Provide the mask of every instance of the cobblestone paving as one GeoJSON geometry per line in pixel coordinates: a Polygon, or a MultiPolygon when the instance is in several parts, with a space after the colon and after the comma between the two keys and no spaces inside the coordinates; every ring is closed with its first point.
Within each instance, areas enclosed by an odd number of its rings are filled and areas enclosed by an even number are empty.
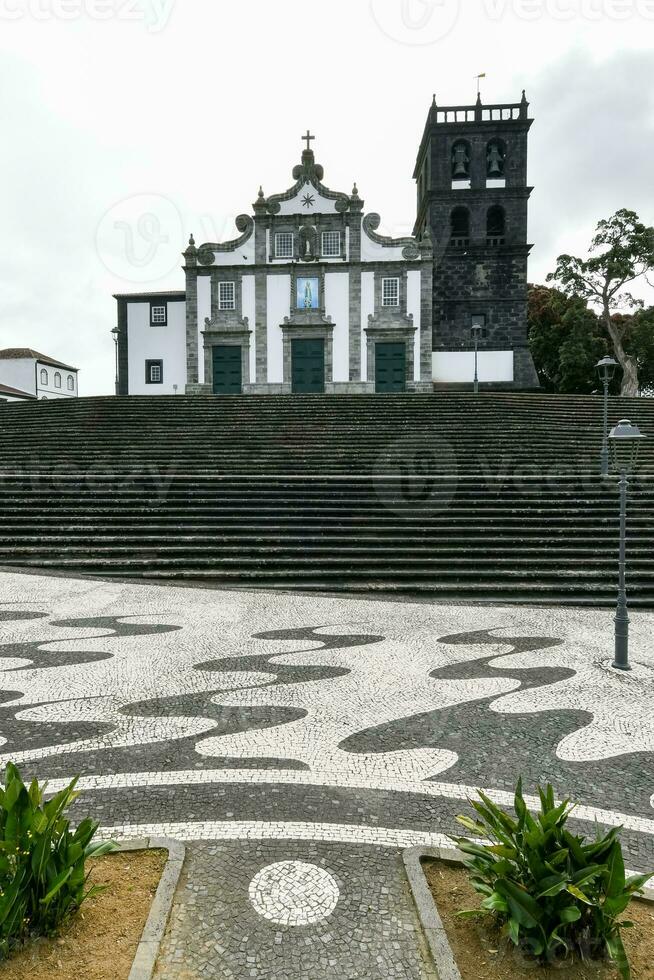
{"type": "MultiPolygon", "coordinates": [[[[416,980],[436,978],[423,949],[399,854],[385,849],[356,846],[337,848],[328,844],[275,842],[246,844],[241,842],[217,845],[201,844],[191,849],[156,976],[160,980],[171,977],[193,980],[202,977],[239,978],[252,977],[279,980],[319,980],[324,977],[346,980],[416,980]],[[339,898],[330,915],[311,925],[282,926],[259,914],[249,899],[250,885],[257,875],[277,862],[308,862],[336,883],[339,898]]],[[[333,887],[327,887],[327,895],[333,898],[333,887]]]]}
{"type": "Polygon", "coordinates": [[[15,760],[26,775],[50,780],[53,789],[79,772],[84,793],[78,807],[100,819],[104,834],[120,837],[162,833],[192,842],[161,964],[162,977],[351,978],[430,977],[399,859],[400,848],[418,843],[443,843],[478,785],[506,804],[520,772],[527,790],[546,780],[582,803],[576,812],[578,829],[624,824],[628,861],[635,870],[654,868],[654,653],[651,642],[654,615],[632,613],[632,674],[611,670],[612,617],[609,611],[458,606],[132,585],[8,573],[0,575],[0,761],[15,760]]]}

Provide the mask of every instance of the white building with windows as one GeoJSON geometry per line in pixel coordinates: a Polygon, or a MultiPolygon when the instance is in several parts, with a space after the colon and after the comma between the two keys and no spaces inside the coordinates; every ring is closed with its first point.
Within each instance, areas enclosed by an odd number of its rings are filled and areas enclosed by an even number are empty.
{"type": "Polygon", "coordinates": [[[356,185],[350,194],[334,192],[323,184],[323,169],[308,146],[293,173],[295,183],[288,191],[267,197],[261,189],[251,215],[241,215],[236,222],[240,236],[230,242],[196,244],[192,236],[184,255],[185,289],[180,292],[119,294],[116,330],[119,394],[197,394],[323,392],[426,391],[432,388],[432,303],[433,253],[429,231],[419,237],[389,238],[378,234],[379,214],[366,214],[356,185]]]}
{"type": "Polygon", "coordinates": [[[7,348],[0,351],[0,388],[12,389],[14,393],[0,391],[0,396],[9,400],[70,398],[78,396],[78,369],[29,348],[7,348]]]}

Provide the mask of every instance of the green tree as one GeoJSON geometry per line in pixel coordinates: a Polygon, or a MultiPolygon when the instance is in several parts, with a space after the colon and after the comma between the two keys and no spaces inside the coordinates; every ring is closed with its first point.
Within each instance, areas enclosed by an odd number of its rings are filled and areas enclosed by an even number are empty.
{"type": "Polygon", "coordinates": [[[623,369],[621,395],[630,396],[638,395],[640,386],[638,356],[631,350],[627,350],[627,340],[632,324],[628,319],[616,317],[615,313],[621,309],[642,309],[643,303],[625,291],[625,287],[654,271],[654,228],[644,225],[635,212],[623,208],[610,218],[599,222],[589,249],[590,257],[586,260],[566,254],[558,256],[556,270],[547,277],[547,281],[557,282],[567,297],[578,297],[599,307],[602,323],[610,339],[614,355],[623,369]]]}
{"type": "Polygon", "coordinates": [[[569,297],[559,290],[538,285],[530,287],[528,310],[529,344],[541,385],[545,391],[565,393],[589,393],[596,390],[598,381],[595,366],[598,360],[607,354],[608,343],[598,316],[588,307],[586,301],[579,297],[569,297]]]}

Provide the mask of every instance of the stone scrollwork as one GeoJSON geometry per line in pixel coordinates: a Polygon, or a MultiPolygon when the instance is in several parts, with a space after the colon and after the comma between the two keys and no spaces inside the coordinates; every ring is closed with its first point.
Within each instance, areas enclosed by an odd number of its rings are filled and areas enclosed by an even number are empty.
{"type": "Polygon", "coordinates": [[[254,221],[252,217],[246,214],[239,214],[235,220],[236,228],[241,234],[239,238],[234,240],[223,243],[204,243],[200,248],[198,252],[198,260],[200,264],[207,266],[213,265],[215,261],[215,252],[230,252],[235,251],[244,245],[251,237],[254,231],[254,221]]]}
{"type": "Polygon", "coordinates": [[[379,213],[371,212],[364,216],[363,223],[363,230],[373,242],[384,247],[403,247],[403,256],[405,260],[412,261],[420,259],[421,255],[418,240],[410,236],[398,238],[394,238],[378,234],[377,230],[382,222],[379,213]]]}
{"type": "Polygon", "coordinates": [[[199,263],[204,266],[210,266],[214,264],[215,260],[215,253],[213,247],[203,246],[199,249],[197,258],[199,263]]]}

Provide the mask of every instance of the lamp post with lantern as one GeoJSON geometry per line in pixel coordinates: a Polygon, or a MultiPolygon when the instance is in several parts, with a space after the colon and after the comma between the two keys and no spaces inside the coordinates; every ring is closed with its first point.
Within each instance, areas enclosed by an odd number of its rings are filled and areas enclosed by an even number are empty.
{"type": "Polygon", "coordinates": [[[620,476],[620,533],[619,556],[619,587],[615,623],[615,655],[612,667],[622,670],[630,670],[629,657],[629,621],[626,588],[626,533],[629,478],[635,470],[641,443],[645,436],[640,432],[639,428],[624,418],[611,431],[609,437],[613,458],[613,468],[620,476]]]}
{"type": "Polygon", "coordinates": [[[119,353],[118,349],[119,335],[119,331],[118,327],[114,327],[111,331],[115,346],[115,394],[119,395],[119,353]]]}
{"type": "Polygon", "coordinates": [[[609,472],[608,422],[608,404],[609,386],[615,374],[617,363],[612,357],[606,356],[596,364],[596,369],[599,377],[603,385],[604,392],[603,413],[603,437],[601,457],[601,475],[608,478],[609,472]]]}
{"type": "Polygon", "coordinates": [[[479,342],[482,335],[482,327],[479,323],[474,323],[471,328],[471,334],[474,344],[474,382],[473,386],[474,394],[479,394],[478,362],[479,342]]]}

